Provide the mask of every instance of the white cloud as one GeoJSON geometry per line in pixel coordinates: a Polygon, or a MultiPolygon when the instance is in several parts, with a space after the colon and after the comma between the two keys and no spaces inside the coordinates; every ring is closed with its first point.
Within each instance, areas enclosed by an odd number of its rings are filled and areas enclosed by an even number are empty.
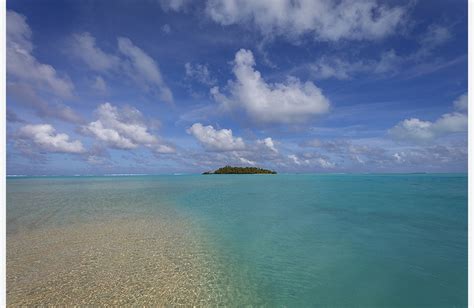
{"type": "Polygon", "coordinates": [[[216,101],[220,102],[224,106],[242,106],[250,116],[259,121],[268,122],[291,123],[304,121],[312,116],[324,113],[328,111],[330,103],[328,99],[323,95],[320,89],[310,82],[301,83],[298,79],[290,77],[286,83],[280,83],[270,84],[265,82],[260,73],[254,69],[255,62],[252,52],[248,50],[240,49],[235,56],[233,71],[236,77],[236,81],[230,81],[228,86],[230,91],[230,96],[228,97],[219,92],[217,87],[211,88],[211,93],[216,101]]]}
{"type": "Polygon", "coordinates": [[[268,137],[262,140],[257,140],[257,143],[263,145],[271,151],[275,153],[278,153],[278,151],[275,146],[275,144],[271,137],[268,137]]]}
{"type": "Polygon", "coordinates": [[[86,128],[90,132],[100,140],[105,142],[114,147],[122,149],[130,149],[135,148],[142,144],[151,144],[157,141],[156,137],[150,134],[144,124],[137,121],[130,121],[124,118],[117,108],[108,103],[100,105],[96,111],[98,117],[97,121],[89,123],[86,128]]]}
{"type": "Polygon", "coordinates": [[[406,119],[399,123],[394,127],[390,129],[389,133],[394,137],[401,140],[406,139],[418,141],[429,140],[434,139],[435,136],[433,130],[432,132],[432,127],[433,123],[428,121],[423,121],[416,118],[412,118],[410,119],[406,119]]]}
{"type": "Polygon", "coordinates": [[[401,154],[397,152],[398,153],[393,154],[393,158],[394,157],[396,162],[401,163],[399,162],[403,162],[403,159],[401,154]]]}
{"type": "Polygon", "coordinates": [[[434,129],[441,134],[455,132],[460,132],[467,131],[467,127],[468,121],[467,115],[465,114],[454,112],[455,113],[450,113],[442,115],[439,119],[434,122],[434,129]]]}
{"type": "Polygon", "coordinates": [[[403,120],[394,127],[389,130],[389,132],[395,139],[419,142],[426,142],[451,133],[462,132],[466,131],[468,120],[467,115],[455,112],[442,115],[440,118],[433,122],[419,120],[421,119],[414,118],[403,120]]]}
{"type": "Polygon", "coordinates": [[[228,164],[240,166],[245,165],[256,166],[256,165],[269,167],[278,163],[286,159],[286,155],[282,157],[275,145],[277,143],[270,137],[262,139],[255,139],[251,141],[245,141],[240,137],[234,136],[232,130],[228,129],[216,129],[212,126],[204,126],[200,123],[196,123],[187,129],[187,133],[193,135],[207,152],[189,152],[187,157],[183,157],[185,161],[192,159],[190,163],[193,165],[204,165],[216,167],[228,164]]]}
{"type": "Polygon", "coordinates": [[[128,57],[127,69],[130,76],[139,82],[143,82],[152,88],[157,87],[162,100],[169,103],[173,102],[173,96],[171,91],[164,81],[160,70],[157,63],[147,54],[141,49],[134,45],[130,39],[122,37],[118,38],[118,44],[119,50],[124,56],[128,57]]]}
{"type": "Polygon", "coordinates": [[[301,158],[300,156],[293,154],[291,154],[287,156],[291,163],[297,165],[297,166],[301,166],[314,167],[312,166],[320,167],[324,169],[330,169],[335,167],[336,165],[328,159],[310,154],[303,154],[301,158]]]}
{"type": "Polygon", "coordinates": [[[321,158],[317,158],[316,161],[319,165],[320,166],[323,168],[334,168],[335,166],[335,164],[326,159],[321,158]]]}
{"type": "Polygon", "coordinates": [[[437,138],[443,136],[453,133],[463,132],[467,131],[468,117],[463,111],[467,111],[467,93],[457,98],[453,103],[454,108],[462,112],[456,112],[443,114],[440,118],[433,122],[429,121],[423,121],[417,118],[406,119],[400,122],[394,127],[389,130],[389,134],[393,136],[395,139],[412,141],[417,142],[427,142],[437,138]]]}
{"type": "Polygon", "coordinates": [[[455,109],[461,111],[467,111],[468,109],[468,97],[467,93],[466,93],[462,95],[457,99],[453,102],[453,104],[455,109]]]}
{"type": "Polygon", "coordinates": [[[393,154],[394,161],[398,164],[402,164],[406,166],[424,166],[424,168],[431,167],[439,168],[445,164],[460,163],[464,162],[466,169],[467,165],[468,152],[466,147],[452,144],[447,146],[439,145],[428,147],[416,147],[400,150],[393,154]]]}
{"type": "Polygon", "coordinates": [[[340,1],[322,0],[303,0],[299,1],[285,0],[278,1],[268,0],[255,1],[251,0],[208,0],[205,10],[212,20],[223,25],[239,24],[244,25],[252,25],[265,36],[281,35],[292,38],[308,34],[319,40],[337,41],[344,39],[356,40],[371,39],[380,39],[393,33],[401,26],[405,13],[405,8],[399,7],[391,7],[380,4],[375,0],[344,0],[340,1]]]}
{"type": "Polygon", "coordinates": [[[152,147],[152,151],[156,154],[171,154],[176,153],[176,149],[173,146],[164,144],[157,144],[152,147]]]}
{"type": "Polygon", "coordinates": [[[185,63],[185,70],[186,76],[187,78],[196,80],[201,83],[205,85],[212,85],[216,83],[216,80],[213,78],[211,76],[207,66],[203,64],[197,64],[185,63]]]}
{"type": "Polygon", "coordinates": [[[248,164],[253,166],[257,164],[255,161],[252,161],[247,159],[243,157],[239,157],[239,161],[244,164],[248,164]]]}
{"type": "Polygon", "coordinates": [[[92,134],[98,139],[105,142],[109,145],[116,148],[123,149],[132,149],[138,147],[138,145],[128,138],[123,136],[116,130],[112,128],[108,128],[103,125],[101,121],[96,121],[90,123],[85,129],[92,134]]]}
{"type": "Polygon", "coordinates": [[[288,155],[288,157],[293,163],[297,165],[301,165],[301,163],[299,159],[295,154],[290,154],[292,155],[288,155]]]}
{"type": "Polygon", "coordinates": [[[95,38],[91,34],[86,32],[87,33],[75,34],[73,36],[71,49],[72,55],[80,59],[91,69],[95,71],[105,72],[113,69],[117,69],[120,62],[119,58],[113,54],[109,54],[105,52],[96,46],[95,38]]]}
{"type": "Polygon", "coordinates": [[[125,109],[120,110],[109,103],[104,103],[97,108],[96,113],[98,120],[90,123],[83,127],[83,131],[92,135],[99,140],[114,148],[128,150],[144,146],[150,149],[156,153],[171,153],[175,152],[174,148],[161,142],[157,137],[151,134],[142,119],[142,114],[136,109],[130,107],[125,109]]]}
{"type": "Polygon", "coordinates": [[[75,141],[70,141],[68,135],[63,133],[57,133],[54,127],[48,124],[41,124],[37,125],[27,125],[20,128],[19,133],[19,138],[25,138],[30,140],[36,145],[42,149],[47,151],[61,153],[84,153],[85,150],[81,142],[77,140],[75,141]]]}
{"type": "Polygon", "coordinates": [[[13,77],[18,81],[31,84],[38,88],[45,89],[63,98],[71,98],[73,95],[74,86],[70,80],[66,77],[60,77],[54,68],[50,65],[41,63],[32,55],[33,49],[33,45],[31,41],[32,32],[26,21],[26,17],[13,11],[7,11],[7,15],[6,62],[7,75],[9,78],[13,77]]]}
{"type": "Polygon", "coordinates": [[[204,126],[200,123],[194,123],[187,131],[188,133],[193,135],[205,148],[211,151],[231,151],[242,150],[245,148],[245,144],[242,138],[238,137],[234,137],[231,129],[225,129],[217,130],[212,125],[204,126]]]}
{"type": "MultiPolygon", "coordinates": [[[[317,155],[328,155],[332,160],[336,159],[339,167],[348,163],[365,164],[371,167],[387,165],[388,160],[392,160],[392,155],[386,150],[395,144],[391,141],[382,141],[376,138],[370,139],[326,139],[322,140],[318,139],[312,139],[301,142],[300,146],[304,148],[313,148],[317,149],[317,155]]],[[[314,156],[316,153],[304,153],[303,156],[310,157],[314,156]]],[[[318,156],[318,158],[327,159],[323,157],[318,156]]]]}

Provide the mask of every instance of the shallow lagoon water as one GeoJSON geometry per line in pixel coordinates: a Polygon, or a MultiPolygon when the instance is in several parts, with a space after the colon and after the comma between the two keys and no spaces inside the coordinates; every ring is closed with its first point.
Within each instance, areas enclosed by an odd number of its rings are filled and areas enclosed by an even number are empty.
{"type": "Polygon", "coordinates": [[[9,304],[101,304],[105,303],[132,304],[162,304],[302,306],[467,306],[467,176],[458,174],[332,175],[280,175],[197,175],[167,176],[16,178],[7,180],[7,300],[9,304]]]}

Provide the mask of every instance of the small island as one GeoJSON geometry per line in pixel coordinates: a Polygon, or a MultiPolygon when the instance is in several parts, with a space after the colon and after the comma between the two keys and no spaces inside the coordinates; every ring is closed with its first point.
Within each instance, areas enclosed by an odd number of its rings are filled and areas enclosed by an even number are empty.
{"type": "Polygon", "coordinates": [[[277,174],[277,172],[275,171],[261,168],[253,167],[238,167],[226,166],[216,170],[213,172],[205,172],[201,173],[204,175],[215,174],[277,174]]]}

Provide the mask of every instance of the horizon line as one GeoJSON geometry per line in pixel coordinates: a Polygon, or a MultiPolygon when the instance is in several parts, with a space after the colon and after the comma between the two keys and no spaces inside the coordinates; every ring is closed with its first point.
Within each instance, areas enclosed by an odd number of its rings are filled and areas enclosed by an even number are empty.
{"type": "MultiPolygon", "coordinates": [[[[34,174],[30,175],[22,174],[7,174],[5,178],[39,177],[128,177],[151,176],[156,176],[171,175],[175,176],[196,175],[202,175],[202,173],[186,172],[175,172],[173,173],[152,173],[148,174],[144,173],[122,173],[100,174],[34,174]]],[[[282,172],[276,173],[282,175],[291,174],[295,175],[296,174],[307,175],[311,174],[328,175],[363,175],[372,174],[376,175],[391,174],[413,174],[411,175],[422,174],[468,174],[468,172],[461,172],[456,172],[282,172]]],[[[218,175],[223,175],[221,174],[215,174],[218,175]]]]}

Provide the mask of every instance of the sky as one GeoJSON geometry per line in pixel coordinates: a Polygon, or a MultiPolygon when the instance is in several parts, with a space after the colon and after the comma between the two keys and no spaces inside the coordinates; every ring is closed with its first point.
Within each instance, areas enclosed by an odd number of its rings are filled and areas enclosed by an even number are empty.
{"type": "Polygon", "coordinates": [[[197,173],[228,165],[265,167],[284,173],[447,172],[467,172],[467,1],[287,0],[136,0],[82,0],[9,0],[7,4],[7,116],[7,175],[75,175],[197,173]]]}

